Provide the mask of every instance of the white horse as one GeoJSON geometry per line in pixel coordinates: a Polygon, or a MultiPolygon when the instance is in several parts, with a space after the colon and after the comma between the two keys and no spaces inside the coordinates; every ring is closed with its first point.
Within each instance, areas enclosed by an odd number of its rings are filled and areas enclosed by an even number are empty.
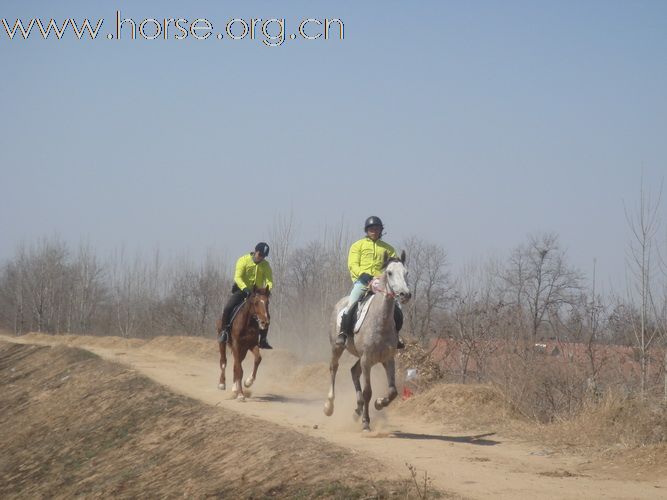
{"type": "Polygon", "coordinates": [[[333,325],[330,335],[332,354],[330,366],[331,384],[324,410],[325,415],[331,416],[334,410],[335,382],[339,359],[345,349],[358,358],[351,370],[352,378],[356,392],[357,405],[355,412],[357,416],[362,416],[363,431],[370,431],[369,403],[372,396],[371,381],[371,367],[378,363],[382,363],[386,372],[389,391],[386,397],[376,399],[375,406],[377,411],[389,405],[398,394],[395,383],[395,359],[398,337],[394,319],[395,298],[405,304],[411,297],[407,282],[407,270],[405,266],[405,252],[401,252],[401,258],[387,258],[386,253],[383,265],[384,272],[378,279],[376,295],[371,303],[365,319],[358,332],[348,336],[345,346],[339,346],[334,343],[339,332],[336,324],[339,313],[347,304],[347,297],[340,300],[335,307],[333,325]],[[363,392],[360,381],[361,374],[364,379],[363,392]]]}

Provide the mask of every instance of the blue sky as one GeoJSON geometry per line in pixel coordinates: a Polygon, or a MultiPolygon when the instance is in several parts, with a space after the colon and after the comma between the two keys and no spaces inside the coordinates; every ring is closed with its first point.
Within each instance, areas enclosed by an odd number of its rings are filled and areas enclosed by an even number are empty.
{"type": "Polygon", "coordinates": [[[324,1],[285,2],[253,1],[36,2],[2,1],[0,13],[11,25],[16,18],[104,18],[103,36],[96,40],[9,40],[0,26],[1,93],[0,150],[0,260],[12,255],[17,243],[55,234],[74,244],[85,238],[101,250],[124,246],[198,255],[212,248],[234,256],[265,238],[274,216],[293,212],[300,242],[321,236],[321,226],[342,221],[355,230],[370,213],[384,218],[390,243],[414,235],[442,244],[455,270],[471,258],[505,254],[532,232],[556,231],[573,264],[589,273],[596,257],[599,275],[606,282],[622,283],[625,250],[629,237],[623,206],[637,203],[641,171],[648,186],[658,184],[667,170],[667,3],[663,1],[466,2],[324,1]],[[341,18],[345,24],[345,40],[289,41],[273,49],[256,40],[107,40],[119,8],[124,18],[208,18],[217,28],[232,18],[286,18],[288,34],[304,18],[341,18]]]}

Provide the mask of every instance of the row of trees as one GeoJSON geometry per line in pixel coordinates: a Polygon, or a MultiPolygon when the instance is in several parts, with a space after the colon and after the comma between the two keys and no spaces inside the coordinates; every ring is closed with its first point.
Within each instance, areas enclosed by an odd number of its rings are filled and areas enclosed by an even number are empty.
{"type": "MultiPolygon", "coordinates": [[[[531,235],[505,258],[467,264],[453,274],[444,247],[416,236],[394,244],[408,253],[409,282],[414,298],[406,308],[404,334],[426,346],[436,338],[455,341],[459,380],[494,378],[492,359],[507,361],[500,377],[507,383],[536,369],[535,346],[548,339],[586,345],[587,363],[580,376],[594,386],[599,385],[605,359],[596,347],[602,344],[632,345],[641,369],[638,384],[642,394],[665,370],[650,370],[657,365],[654,347],[667,344],[667,280],[658,251],[659,200],[650,200],[643,191],[638,209],[628,211],[628,226],[633,237],[628,256],[628,290],[603,296],[597,293],[595,271],[589,279],[570,264],[556,234],[531,235]]],[[[121,249],[103,260],[88,244],[73,250],[58,239],[43,240],[19,248],[0,270],[0,326],[18,332],[80,333],[134,337],[182,334],[212,337],[215,323],[230,290],[234,262],[211,253],[199,263],[186,259],[165,261],[158,250],[150,256],[130,256],[121,249]]],[[[303,245],[295,245],[293,217],[277,217],[270,232],[272,266],[276,285],[271,304],[272,335],[278,344],[321,358],[326,352],[333,304],[348,292],[351,284],[346,268],[347,251],[353,239],[343,226],[325,229],[320,237],[303,245]]]]}
{"type": "MultiPolygon", "coordinates": [[[[407,251],[413,300],[406,309],[406,333],[421,341],[436,337],[456,337],[469,344],[492,338],[523,338],[535,342],[551,337],[565,341],[633,344],[645,351],[665,334],[667,295],[653,293],[660,288],[651,285],[652,276],[638,269],[639,293],[632,296],[609,295],[603,298],[595,291],[595,279],[587,281],[582,273],[570,266],[555,234],[530,235],[526,243],[516,247],[506,260],[466,265],[453,277],[446,252],[440,245],[412,236],[399,245],[407,251]]],[[[18,248],[14,257],[4,264],[0,276],[0,322],[17,333],[29,331],[116,334],[127,336],[148,336],[159,334],[209,335],[230,288],[233,263],[210,254],[198,265],[186,259],[164,263],[159,251],[146,258],[119,251],[103,261],[88,244],[73,251],[57,238],[18,248]]],[[[341,228],[325,232],[321,238],[295,248],[291,235],[291,220],[274,225],[272,264],[277,285],[272,302],[273,321],[283,330],[296,332],[305,344],[315,331],[327,329],[333,304],[349,291],[350,284],[345,264],[350,241],[341,228]]]]}

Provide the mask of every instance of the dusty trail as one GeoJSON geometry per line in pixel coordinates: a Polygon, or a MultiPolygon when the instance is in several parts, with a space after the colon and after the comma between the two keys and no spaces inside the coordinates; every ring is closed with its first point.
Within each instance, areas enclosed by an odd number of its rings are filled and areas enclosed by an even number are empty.
{"type": "MultiPolygon", "coordinates": [[[[371,414],[372,433],[362,434],[360,424],[352,419],[353,399],[348,371],[344,365],[339,372],[336,410],[333,417],[325,417],[322,411],[326,390],[305,390],[290,384],[284,357],[278,352],[263,352],[264,359],[250,397],[244,404],[231,399],[231,393],[217,390],[218,367],[213,354],[204,361],[201,356],[185,356],[165,348],[168,342],[162,342],[159,349],[149,350],[145,347],[135,347],[120,339],[106,339],[103,346],[93,340],[87,345],[85,338],[75,344],[107,359],[128,365],[178,393],[192,397],[214,406],[220,406],[297,430],[305,434],[320,437],[359,453],[370,455],[386,464],[388,470],[404,478],[407,472],[406,461],[422,472],[426,470],[436,488],[471,498],[610,498],[664,498],[667,490],[667,478],[651,481],[639,481],[623,477],[619,471],[602,470],[580,457],[545,454],[539,446],[513,441],[493,433],[492,429],[472,434],[460,434],[444,426],[421,422],[418,415],[409,419],[392,414],[392,408],[371,414]]],[[[1,335],[2,340],[24,343],[56,344],[72,337],[29,336],[19,338],[1,335]]],[[[383,393],[386,386],[380,377],[374,385],[375,395],[383,393]]],[[[215,343],[211,341],[211,350],[215,353],[215,343]]],[[[227,375],[231,378],[231,370],[228,366],[227,375]]],[[[249,362],[244,368],[248,374],[249,362]]]]}

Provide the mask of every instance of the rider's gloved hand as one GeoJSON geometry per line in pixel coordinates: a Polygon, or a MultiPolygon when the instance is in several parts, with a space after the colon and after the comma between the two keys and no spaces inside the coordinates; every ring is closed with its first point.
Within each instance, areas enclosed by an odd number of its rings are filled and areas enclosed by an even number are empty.
{"type": "Polygon", "coordinates": [[[363,273],[359,276],[358,281],[360,282],[364,285],[366,286],[371,282],[373,278],[374,277],[367,273],[363,273]]]}
{"type": "Polygon", "coordinates": [[[250,296],[251,293],[251,289],[248,287],[247,287],[243,289],[243,292],[246,297],[250,296]]]}

